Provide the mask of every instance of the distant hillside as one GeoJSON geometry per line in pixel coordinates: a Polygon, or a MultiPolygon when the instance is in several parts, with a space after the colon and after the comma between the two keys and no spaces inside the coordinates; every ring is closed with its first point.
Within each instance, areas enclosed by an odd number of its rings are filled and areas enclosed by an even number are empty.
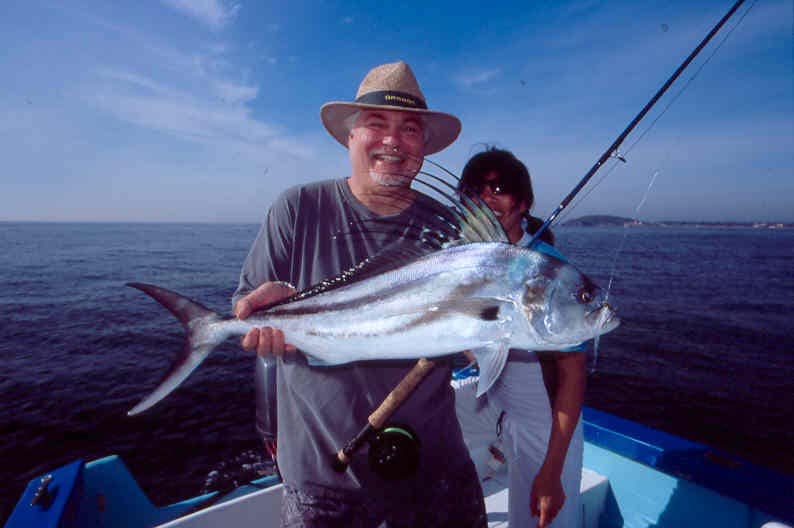
{"type": "Polygon", "coordinates": [[[766,229],[789,229],[794,228],[794,223],[778,222],[722,222],[690,221],[671,221],[649,222],[623,217],[608,215],[587,215],[562,223],[560,227],[617,227],[627,226],[664,227],[718,228],[743,228],[766,229]]]}
{"type": "Polygon", "coordinates": [[[589,215],[570,220],[560,225],[564,227],[594,227],[617,226],[622,226],[626,224],[633,224],[637,222],[630,218],[607,215],[589,215]]]}

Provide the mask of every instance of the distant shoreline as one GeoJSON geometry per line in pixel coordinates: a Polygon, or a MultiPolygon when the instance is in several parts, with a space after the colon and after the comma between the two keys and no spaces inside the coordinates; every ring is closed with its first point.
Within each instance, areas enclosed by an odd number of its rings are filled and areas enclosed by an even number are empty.
{"type": "Polygon", "coordinates": [[[786,222],[720,222],[698,221],[645,221],[622,217],[606,215],[590,215],[581,217],[562,223],[559,227],[655,227],[664,228],[668,227],[683,228],[718,228],[733,229],[742,228],[765,229],[794,229],[794,223],[786,222]]]}
{"type": "MultiPolygon", "coordinates": [[[[581,217],[555,225],[554,229],[574,227],[635,227],[684,228],[716,228],[737,229],[741,228],[766,229],[794,229],[794,222],[722,222],[700,221],[644,221],[621,217],[605,215],[592,215],[581,217]]],[[[141,226],[176,225],[189,226],[193,225],[222,226],[260,226],[262,221],[228,221],[176,220],[172,221],[164,220],[124,220],[120,221],[110,220],[8,220],[0,219],[0,226],[19,225],[70,225],[141,226]]]]}

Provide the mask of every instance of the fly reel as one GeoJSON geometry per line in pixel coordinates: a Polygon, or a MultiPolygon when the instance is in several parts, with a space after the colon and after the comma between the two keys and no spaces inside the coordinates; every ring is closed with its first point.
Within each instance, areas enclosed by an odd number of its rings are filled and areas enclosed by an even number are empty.
{"type": "Polygon", "coordinates": [[[400,424],[390,424],[378,430],[368,426],[339,452],[333,456],[331,463],[333,470],[340,473],[347,470],[353,454],[366,442],[369,446],[368,459],[368,465],[374,473],[385,480],[394,481],[405,479],[415,474],[420,460],[420,442],[417,435],[409,426],[400,424]]]}
{"type": "Polygon", "coordinates": [[[393,481],[402,480],[414,475],[418,467],[420,458],[420,442],[416,434],[408,426],[394,424],[385,427],[376,432],[369,445],[368,462],[372,471],[385,480],[393,481]]]}
{"type": "Polygon", "coordinates": [[[400,480],[412,476],[417,470],[420,458],[420,443],[416,434],[409,426],[400,424],[385,424],[386,420],[411,393],[427,374],[433,369],[434,365],[432,361],[422,358],[417,363],[370,416],[365,427],[340,450],[332,456],[331,463],[333,470],[340,473],[346,471],[353,455],[365,442],[369,444],[368,463],[373,472],[385,480],[400,480]]]}

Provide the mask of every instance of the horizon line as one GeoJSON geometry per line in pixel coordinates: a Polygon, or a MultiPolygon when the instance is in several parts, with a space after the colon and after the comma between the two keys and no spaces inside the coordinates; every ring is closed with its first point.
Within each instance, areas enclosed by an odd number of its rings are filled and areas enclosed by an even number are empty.
{"type": "MultiPolygon", "coordinates": [[[[0,219],[0,224],[126,224],[161,224],[184,225],[196,224],[211,225],[262,225],[262,220],[36,220],[24,219],[20,220],[10,219],[0,219]]],[[[566,224],[586,218],[597,217],[604,217],[631,222],[637,222],[641,224],[664,223],[711,224],[739,224],[743,225],[764,224],[781,224],[794,226],[794,219],[790,220],[685,220],[678,219],[648,220],[603,214],[592,214],[578,217],[553,224],[554,227],[562,227],[566,224]]]]}

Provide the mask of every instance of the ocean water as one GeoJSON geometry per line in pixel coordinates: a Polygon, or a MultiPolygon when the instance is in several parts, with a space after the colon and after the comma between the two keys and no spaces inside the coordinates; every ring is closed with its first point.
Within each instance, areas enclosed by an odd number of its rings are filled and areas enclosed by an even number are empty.
{"type": "MultiPolygon", "coordinates": [[[[253,426],[254,407],[253,358],[231,341],[218,350],[171,396],[143,415],[128,418],[125,413],[158,383],[181,344],[181,327],[149,297],[123,285],[130,281],[149,282],[173,289],[218,310],[228,310],[241,264],[259,226],[252,225],[176,224],[88,224],[0,223],[0,522],[6,519],[29,478],[78,457],[89,459],[115,453],[121,455],[154,503],[166,504],[217,486],[229,486],[267,470],[253,426]]],[[[611,282],[610,297],[625,323],[602,339],[588,379],[587,404],[721,449],[782,472],[794,474],[794,323],[794,230],[675,228],[558,228],[558,247],[581,269],[604,287],[611,282]]]]}

